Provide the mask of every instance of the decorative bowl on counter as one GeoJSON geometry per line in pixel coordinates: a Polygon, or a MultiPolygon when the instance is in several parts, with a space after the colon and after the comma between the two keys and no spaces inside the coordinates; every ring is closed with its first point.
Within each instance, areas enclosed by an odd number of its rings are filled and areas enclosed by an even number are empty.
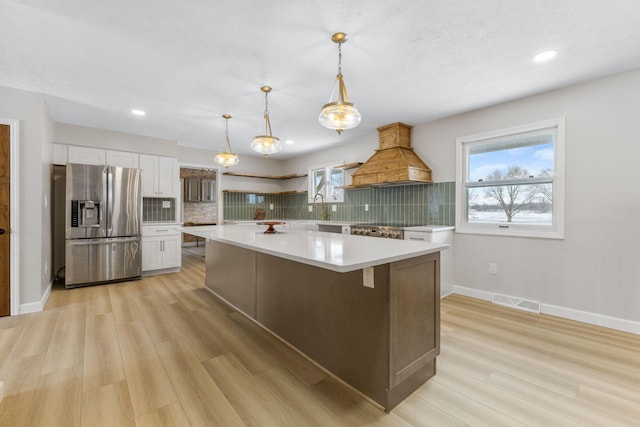
{"type": "Polygon", "coordinates": [[[266,231],[263,232],[266,234],[272,234],[277,233],[277,230],[275,230],[274,225],[284,224],[284,222],[259,222],[258,225],[267,225],[268,227],[266,231]]]}

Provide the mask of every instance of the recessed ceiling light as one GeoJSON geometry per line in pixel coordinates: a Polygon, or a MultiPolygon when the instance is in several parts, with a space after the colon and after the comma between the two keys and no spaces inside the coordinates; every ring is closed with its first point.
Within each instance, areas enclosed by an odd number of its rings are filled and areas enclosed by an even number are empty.
{"type": "Polygon", "coordinates": [[[533,57],[533,61],[538,63],[543,62],[550,60],[556,56],[558,52],[555,50],[547,50],[549,51],[545,51],[538,54],[533,57]]]}
{"type": "Polygon", "coordinates": [[[295,141],[291,140],[286,140],[285,143],[289,145],[291,145],[295,143],[295,141]]]}
{"type": "Polygon", "coordinates": [[[140,116],[145,116],[146,114],[146,112],[142,110],[134,109],[130,111],[133,115],[140,116]]]}

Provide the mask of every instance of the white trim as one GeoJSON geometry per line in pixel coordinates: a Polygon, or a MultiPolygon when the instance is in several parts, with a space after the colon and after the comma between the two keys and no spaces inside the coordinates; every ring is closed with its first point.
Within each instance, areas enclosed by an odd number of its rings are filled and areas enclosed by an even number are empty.
{"type": "Polygon", "coordinates": [[[52,289],[53,281],[51,281],[48,286],[40,301],[20,305],[20,314],[26,314],[39,312],[43,311],[46,304],[50,296],[52,289]]]}
{"type": "Polygon", "coordinates": [[[312,166],[308,166],[307,181],[307,197],[309,205],[314,203],[314,197],[317,193],[315,191],[313,179],[313,172],[317,170],[323,169],[327,175],[325,183],[325,190],[321,193],[323,197],[325,205],[332,203],[344,203],[345,190],[341,186],[336,188],[340,190],[340,197],[333,199],[329,199],[325,193],[329,185],[330,170],[337,169],[341,170],[343,177],[343,186],[350,184],[348,181],[348,175],[345,169],[333,167],[339,162],[333,162],[329,163],[326,163],[322,165],[312,166]]]}
{"type": "Polygon", "coordinates": [[[12,119],[0,118],[0,124],[9,125],[10,129],[10,202],[11,206],[10,211],[10,304],[10,315],[17,315],[21,313],[20,302],[20,265],[19,261],[20,241],[20,229],[19,222],[20,216],[19,205],[20,201],[19,196],[20,173],[19,164],[19,120],[12,119]]]}
{"type": "MultiPolygon", "coordinates": [[[[640,322],[594,313],[549,304],[541,303],[541,314],[553,316],[589,324],[640,335],[640,322]]],[[[453,285],[453,290],[451,294],[457,294],[491,302],[493,297],[494,293],[470,288],[457,285],[453,285]]]]}
{"type": "Polygon", "coordinates": [[[541,313],[590,324],[640,335],[640,322],[633,321],[600,314],[592,313],[574,309],[542,303],[541,306],[541,313]]]}
{"type": "MultiPolygon", "coordinates": [[[[566,135],[565,116],[514,127],[456,138],[456,206],[455,219],[456,233],[538,238],[564,239],[565,189],[565,141],[566,135]],[[510,223],[471,223],[467,221],[466,214],[467,204],[465,188],[467,184],[468,156],[467,150],[472,145],[481,144],[484,140],[498,138],[528,132],[534,132],[543,129],[555,129],[553,193],[553,225],[541,225],[510,223]]],[[[474,182],[473,186],[481,186],[474,182]]]]}
{"type": "Polygon", "coordinates": [[[457,294],[474,298],[486,301],[491,302],[492,300],[493,293],[485,291],[469,288],[457,285],[453,285],[451,294],[457,294]]]}
{"type": "Polygon", "coordinates": [[[450,295],[454,294],[454,292],[452,291],[449,292],[441,295],[440,299],[443,299],[449,296],[450,295]]]}

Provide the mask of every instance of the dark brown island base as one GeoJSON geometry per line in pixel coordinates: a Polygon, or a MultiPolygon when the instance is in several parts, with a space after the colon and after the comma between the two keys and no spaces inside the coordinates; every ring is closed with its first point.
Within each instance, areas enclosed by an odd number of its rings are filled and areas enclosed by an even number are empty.
{"type": "Polygon", "coordinates": [[[209,240],[206,244],[206,287],[249,317],[296,348],[330,372],[381,406],[387,413],[436,373],[436,358],[440,349],[440,253],[436,252],[374,266],[374,288],[363,286],[363,269],[346,272],[339,272],[259,252],[231,244],[209,240]]]}

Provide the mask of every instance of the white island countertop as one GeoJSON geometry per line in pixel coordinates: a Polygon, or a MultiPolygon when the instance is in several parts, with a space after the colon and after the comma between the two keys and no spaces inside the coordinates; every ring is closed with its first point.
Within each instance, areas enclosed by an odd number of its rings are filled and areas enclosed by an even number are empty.
{"type": "Polygon", "coordinates": [[[182,232],[207,239],[237,246],[282,258],[339,272],[347,272],[433,253],[449,248],[449,244],[420,242],[314,231],[300,230],[283,230],[273,234],[264,234],[267,226],[261,225],[240,227],[231,225],[214,226],[181,227],[182,232]]]}

